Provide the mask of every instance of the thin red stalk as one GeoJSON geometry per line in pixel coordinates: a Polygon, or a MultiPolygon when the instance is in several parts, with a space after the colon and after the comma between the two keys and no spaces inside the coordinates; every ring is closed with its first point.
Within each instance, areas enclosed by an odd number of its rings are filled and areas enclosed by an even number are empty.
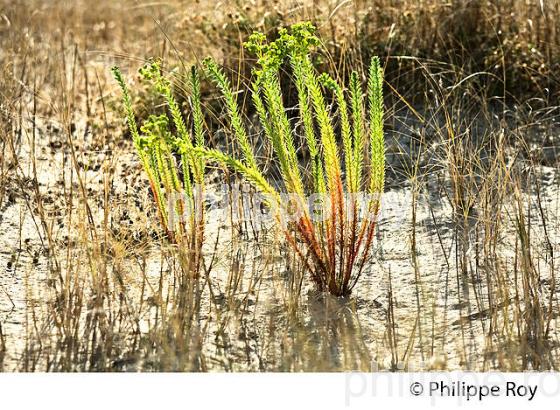
{"type": "Polygon", "coordinates": [[[340,284],[338,278],[336,279],[337,287],[342,288],[342,281],[344,273],[343,269],[344,265],[344,252],[346,244],[344,230],[345,232],[345,221],[344,214],[345,216],[344,205],[344,197],[342,180],[339,177],[337,185],[338,207],[339,216],[340,224],[340,239],[339,243],[340,245],[340,249],[339,268],[338,275],[340,278],[340,284]]]}
{"type": "Polygon", "coordinates": [[[330,191],[331,203],[331,213],[327,227],[327,241],[329,253],[329,258],[327,278],[329,285],[329,289],[336,289],[336,254],[337,224],[337,214],[340,214],[338,193],[339,193],[340,176],[336,174],[334,180],[337,181],[335,186],[331,187],[330,191]]]}
{"type": "Polygon", "coordinates": [[[308,260],[309,258],[303,255],[297,244],[296,239],[290,234],[289,230],[285,229],[283,231],[289,244],[290,244],[295,251],[298,256],[303,262],[312,275],[313,279],[320,288],[322,290],[323,285],[315,269],[309,264],[308,260]]]}
{"type": "Polygon", "coordinates": [[[354,287],[362,273],[364,267],[369,255],[371,243],[372,243],[375,230],[377,223],[372,221],[369,228],[365,245],[361,260],[359,264],[359,268],[355,278],[349,290],[350,290],[354,287]]]}
{"type": "Polygon", "coordinates": [[[352,219],[350,241],[350,245],[348,249],[348,254],[345,274],[343,284],[343,291],[344,293],[348,291],[348,284],[350,280],[353,267],[355,259],[358,253],[359,248],[356,248],[357,220],[357,215],[356,202],[354,198],[352,198],[352,219]]]}
{"type": "Polygon", "coordinates": [[[318,271],[323,272],[325,276],[328,268],[325,264],[320,247],[319,247],[317,242],[315,236],[310,228],[312,225],[307,217],[304,217],[299,220],[298,228],[304,240],[307,244],[307,246],[312,252],[315,257],[315,262],[319,267],[312,272],[316,275],[318,281],[326,285],[325,279],[321,280],[321,276],[318,271]]]}

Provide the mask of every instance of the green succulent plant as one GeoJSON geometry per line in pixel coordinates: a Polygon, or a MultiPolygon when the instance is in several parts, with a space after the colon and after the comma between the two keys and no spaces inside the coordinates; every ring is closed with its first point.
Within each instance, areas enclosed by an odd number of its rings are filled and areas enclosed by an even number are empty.
{"type": "Polygon", "coordinates": [[[151,187],[163,228],[171,241],[179,245],[185,253],[190,272],[197,276],[201,261],[201,252],[204,236],[204,209],[200,200],[201,195],[205,188],[204,181],[205,164],[203,159],[194,155],[195,148],[202,148],[204,140],[203,131],[203,116],[200,103],[200,83],[197,69],[193,67],[190,74],[191,109],[193,118],[192,131],[186,124],[177,101],[174,97],[169,79],[162,75],[160,64],[156,61],[151,61],[139,70],[144,80],[151,82],[155,89],[165,100],[170,115],[149,115],[138,130],[128,89],[119,67],[113,67],[112,72],[122,91],[125,111],[133,142],[151,187]],[[174,131],[170,130],[170,116],[174,131]]]}
{"type": "Polygon", "coordinates": [[[347,91],[333,78],[325,73],[319,75],[314,68],[310,52],[321,43],[315,34],[315,27],[307,22],[293,25],[289,29],[281,29],[277,40],[269,42],[263,33],[254,33],[245,44],[246,49],[255,54],[258,60],[253,72],[254,79],[251,85],[251,97],[267,140],[271,145],[281,173],[284,191],[296,196],[300,217],[286,225],[282,210],[281,193],[260,169],[256,161],[253,149],[254,144],[248,138],[231,84],[216,62],[210,59],[204,61],[207,73],[222,92],[233,132],[242,153],[242,158],[236,158],[214,149],[196,149],[199,156],[236,170],[259,190],[267,195],[276,212],[275,216],[288,242],[300,257],[318,288],[338,296],[350,294],[371,255],[371,249],[385,176],[385,159],[383,129],[383,74],[378,57],[371,59],[367,87],[370,124],[366,124],[363,92],[357,72],[351,73],[349,89],[350,111],[347,102],[347,91]],[[307,176],[307,164],[302,164],[297,155],[295,130],[286,114],[278,71],[285,62],[289,62],[297,91],[300,118],[304,131],[303,145],[309,154],[311,173],[307,176]],[[334,116],[327,105],[326,90],[331,91],[337,104],[342,147],[338,142],[334,116]],[[321,218],[315,218],[307,199],[313,194],[323,194],[321,218]],[[360,201],[356,194],[367,191],[366,201],[360,201]],[[365,146],[369,132],[369,151],[365,146]],[[369,172],[363,172],[367,163],[369,172]]]}
{"type": "Polygon", "coordinates": [[[172,213],[200,207],[192,184],[204,188],[205,161],[213,161],[238,172],[259,191],[265,194],[274,216],[288,243],[301,259],[319,289],[338,296],[350,294],[369,259],[384,185],[385,163],[383,128],[383,74],[378,57],[372,59],[368,74],[367,97],[370,121],[366,120],[365,98],[357,71],[351,73],[348,91],[328,73],[317,74],[310,54],[320,43],[312,23],[304,22],[280,30],[277,40],[269,41],[263,33],[253,33],[244,46],[258,58],[250,88],[251,98],[267,141],[271,146],[282,177],[283,188],[277,188],[259,166],[231,82],[217,63],[211,59],[204,60],[205,72],[223,94],[231,131],[241,151],[241,157],[237,158],[219,150],[204,147],[203,115],[201,107],[200,82],[196,68],[192,67],[190,79],[191,91],[192,132],[186,125],[168,79],[162,75],[158,62],[150,62],[139,71],[144,79],[151,82],[166,102],[175,132],[170,131],[170,120],[167,115],[149,116],[138,131],[128,90],[119,68],[113,68],[113,73],[122,90],[128,123],[137,152],[149,179],[162,222],[171,240],[200,255],[205,221],[192,212],[189,219],[169,228],[172,213]],[[303,141],[299,141],[284,104],[279,72],[285,62],[291,67],[297,92],[299,115],[304,133],[303,141]],[[299,144],[307,151],[310,163],[302,163],[297,154],[299,144]],[[332,93],[337,107],[337,115],[330,112],[327,93],[332,93]],[[168,205],[176,193],[184,193],[183,200],[172,203],[178,209],[170,209],[168,205]],[[286,212],[286,204],[282,197],[284,193],[290,194],[289,206],[298,212],[286,212]],[[338,116],[340,128],[334,126],[338,116]]]}

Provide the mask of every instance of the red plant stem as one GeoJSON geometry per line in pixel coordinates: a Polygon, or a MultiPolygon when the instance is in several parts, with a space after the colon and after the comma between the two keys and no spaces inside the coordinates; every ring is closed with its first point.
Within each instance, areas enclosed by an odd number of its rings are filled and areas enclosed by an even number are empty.
{"type": "Polygon", "coordinates": [[[372,222],[370,226],[366,242],[362,256],[362,258],[359,264],[358,272],[355,277],[353,281],[351,286],[349,287],[349,291],[351,291],[357,282],[362,273],[370,251],[370,247],[372,242],[375,231],[376,226],[376,222],[372,222]]]}
{"type": "Polygon", "coordinates": [[[345,274],[343,282],[343,293],[348,292],[348,284],[350,280],[353,268],[354,262],[360,248],[356,248],[356,243],[357,215],[356,202],[354,198],[352,198],[352,218],[350,240],[350,245],[348,249],[348,253],[345,274]]]}
{"type": "MultiPolygon", "coordinates": [[[[303,262],[305,266],[310,272],[313,280],[322,291],[324,286],[321,280],[319,275],[317,274],[316,269],[309,264],[308,260],[309,258],[304,255],[299,248],[297,244],[297,240],[291,235],[289,229],[284,229],[283,232],[288,242],[295,251],[298,256],[303,262]]],[[[316,254],[312,252],[318,262],[320,259],[316,254]]],[[[298,228],[303,235],[302,227],[298,227],[298,228]]],[[[308,248],[313,251],[312,247],[308,248]]]]}
{"type": "Polygon", "coordinates": [[[344,258],[346,241],[345,232],[345,217],[344,219],[345,212],[344,207],[345,205],[342,180],[339,175],[337,186],[338,207],[340,226],[340,242],[339,240],[340,247],[339,270],[338,274],[339,274],[341,280],[340,284],[337,279],[336,287],[342,288],[342,281],[344,273],[343,269],[344,265],[344,258]]]}
{"type": "Polygon", "coordinates": [[[313,230],[313,226],[307,216],[301,218],[297,226],[304,240],[307,244],[308,248],[312,251],[312,255],[315,257],[315,261],[317,268],[313,270],[313,275],[315,275],[315,280],[321,288],[323,286],[327,283],[321,276],[318,272],[323,272],[324,277],[327,269],[321,250],[318,244],[313,230]]]}
{"type": "MultiPolygon", "coordinates": [[[[331,291],[336,289],[335,278],[336,280],[336,246],[337,224],[337,194],[338,188],[332,189],[330,190],[331,208],[331,214],[327,224],[327,243],[329,254],[327,277],[326,280],[331,291]]],[[[335,182],[339,179],[335,177],[335,182]]]]}

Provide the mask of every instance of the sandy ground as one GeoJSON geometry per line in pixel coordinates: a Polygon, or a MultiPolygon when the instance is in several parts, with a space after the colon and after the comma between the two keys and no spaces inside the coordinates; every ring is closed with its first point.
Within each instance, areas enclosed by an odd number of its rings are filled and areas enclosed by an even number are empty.
{"type": "MultiPolygon", "coordinates": [[[[278,248],[273,230],[264,229],[258,242],[246,234],[239,235],[226,223],[218,223],[218,215],[210,213],[205,253],[207,260],[216,259],[211,275],[213,296],[205,289],[197,323],[206,370],[369,370],[373,362],[382,368],[398,368],[406,363],[409,369],[502,369],[519,360],[505,338],[488,336],[490,327],[506,328],[512,317],[488,314],[493,307],[483,281],[493,275],[492,262],[498,262],[507,274],[512,290],[515,280],[516,236],[513,203],[504,210],[496,261],[487,261],[462,272],[460,267],[461,245],[456,238],[466,235],[470,238],[469,261],[480,250],[485,226],[473,221],[466,234],[457,232],[452,209],[438,187],[442,173],[427,176],[426,188],[417,194],[416,222],[412,222],[412,187],[400,180],[388,181],[373,259],[349,300],[338,300],[316,294],[306,280],[297,315],[289,315],[286,306],[290,272],[285,249],[278,248]]],[[[95,226],[100,227],[103,219],[103,186],[108,167],[112,168],[110,220],[116,234],[123,239],[122,258],[109,263],[111,272],[121,272],[129,300],[138,308],[138,328],[147,335],[154,324],[154,312],[149,303],[162,277],[172,283],[173,262],[159,241],[146,237],[156,224],[146,186],[130,143],[114,143],[98,148],[91,134],[78,127],[74,133],[73,144],[83,165],[81,177],[87,192],[95,226]],[[138,253],[143,253],[145,277],[138,269],[138,253]]],[[[21,189],[21,181],[13,180],[9,197],[0,214],[0,321],[6,347],[2,370],[22,369],[29,346],[57,335],[51,318],[54,272],[52,259],[46,256],[47,239],[38,233],[40,221],[33,206],[33,185],[31,181],[21,189]]],[[[39,129],[35,144],[37,179],[64,275],[89,271],[78,239],[86,221],[67,143],[58,125],[46,122],[39,129]],[[69,208],[76,214],[70,219],[69,208]]],[[[550,327],[550,354],[554,363],[559,364],[558,288],[554,289],[546,259],[547,249],[535,197],[523,196],[531,208],[532,249],[540,276],[539,291],[552,308],[550,327]]],[[[560,194],[557,169],[542,166],[542,201],[554,255],[560,255],[560,194]]],[[[111,358],[114,370],[133,370],[175,367],[173,352],[159,352],[153,357],[130,354],[111,358]]],[[[390,167],[398,171],[398,153],[407,143],[402,136],[391,133],[387,136],[390,167]],[[396,143],[401,149],[390,149],[396,143]]],[[[24,175],[32,176],[30,131],[21,139],[20,165],[24,175]]],[[[38,369],[45,368],[45,363],[39,360],[38,369]]],[[[80,314],[85,318],[90,312],[85,309],[80,314]]]]}

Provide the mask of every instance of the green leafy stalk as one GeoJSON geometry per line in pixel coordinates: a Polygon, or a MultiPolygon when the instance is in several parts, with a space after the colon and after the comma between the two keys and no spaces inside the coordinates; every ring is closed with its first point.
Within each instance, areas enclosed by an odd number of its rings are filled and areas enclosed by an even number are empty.
{"type": "Polygon", "coordinates": [[[373,57],[370,66],[368,84],[368,93],[370,113],[370,140],[371,160],[370,193],[382,194],[384,188],[385,170],[385,153],[383,127],[383,95],[382,91],[383,81],[383,71],[378,57],[373,57]]]}
{"type": "Polygon", "coordinates": [[[351,189],[351,192],[359,192],[361,188],[362,172],[365,154],[364,145],[365,138],[364,137],[365,130],[364,121],[363,94],[357,74],[354,70],[351,75],[350,80],[350,88],[352,111],[353,135],[353,146],[354,184],[351,189]]]}
{"type": "MultiPolygon", "coordinates": [[[[204,116],[202,112],[201,102],[200,81],[198,71],[196,66],[192,66],[190,79],[191,95],[191,107],[193,115],[194,133],[195,147],[200,148],[204,146],[204,116]]],[[[196,162],[196,169],[195,180],[200,186],[204,185],[204,162],[200,160],[196,162]]]]}
{"type": "Polygon", "coordinates": [[[195,151],[199,156],[208,160],[213,161],[230,168],[241,174],[243,176],[262,193],[269,195],[273,198],[276,204],[280,204],[280,197],[278,193],[269,183],[264,176],[258,169],[250,167],[243,162],[227,154],[225,154],[218,150],[212,149],[196,148],[195,151]]]}
{"type": "Polygon", "coordinates": [[[232,89],[230,82],[214,60],[209,58],[203,61],[207,71],[212,79],[220,89],[225,99],[227,109],[237,141],[238,141],[246,163],[251,168],[256,168],[256,162],[252,146],[249,141],[238,107],[237,99],[232,89]]]}
{"type": "Polygon", "coordinates": [[[151,137],[140,136],[137,126],[130,96],[126,83],[119,68],[114,66],[111,71],[121,90],[123,102],[126,113],[127,122],[132,136],[133,142],[140,159],[143,167],[147,174],[153,194],[158,205],[158,208],[163,225],[167,225],[167,216],[165,210],[166,209],[160,185],[160,179],[157,173],[157,161],[149,148],[152,143],[151,137]]]}
{"type": "Polygon", "coordinates": [[[302,61],[302,56],[295,54],[290,55],[292,69],[294,73],[296,87],[298,95],[298,102],[300,113],[304,127],[304,132],[311,161],[312,171],[312,179],[315,192],[320,193],[324,193],[326,189],[325,187],[323,170],[315,133],[312,108],[310,105],[309,91],[306,84],[302,61]]]}
{"type": "Polygon", "coordinates": [[[345,165],[347,188],[349,192],[356,192],[352,190],[356,183],[355,177],[354,154],[352,144],[352,135],[348,111],[343,89],[330,75],[324,73],[319,77],[319,81],[326,87],[334,91],[335,97],[338,105],[341,123],[341,130],[343,146],[345,158],[345,165]]]}

